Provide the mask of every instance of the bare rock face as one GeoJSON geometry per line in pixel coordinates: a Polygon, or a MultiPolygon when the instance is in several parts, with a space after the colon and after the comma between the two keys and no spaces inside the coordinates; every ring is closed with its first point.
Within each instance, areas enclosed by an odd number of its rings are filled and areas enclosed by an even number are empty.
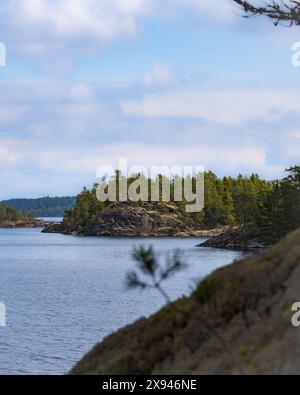
{"type": "Polygon", "coordinates": [[[124,204],[113,205],[106,208],[99,216],[95,223],[88,223],[85,228],[80,232],[84,235],[111,236],[118,236],[122,237],[137,236],[143,237],[150,236],[172,236],[181,232],[183,235],[187,235],[191,234],[193,230],[185,226],[185,224],[179,219],[175,210],[173,209],[166,210],[166,212],[162,213],[145,203],[140,206],[135,206],[128,203],[122,203],[124,204]]]}

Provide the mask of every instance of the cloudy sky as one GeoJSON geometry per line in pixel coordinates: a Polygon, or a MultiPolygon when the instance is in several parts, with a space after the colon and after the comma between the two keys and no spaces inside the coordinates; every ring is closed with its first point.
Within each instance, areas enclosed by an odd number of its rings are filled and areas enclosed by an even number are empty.
{"type": "Polygon", "coordinates": [[[118,157],[127,157],[131,165],[203,165],[219,175],[258,172],[266,178],[282,177],[284,168],[300,160],[300,67],[292,66],[292,44],[300,39],[300,28],[275,27],[262,18],[244,19],[230,0],[103,0],[0,0],[0,39],[7,47],[7,67],[0,67],[0,177],[1,183],[0,198],[74,194],[80,191],[83,185],[91,186],[96,180],[96,171],[98,166],[116,163],[118,157]]]}

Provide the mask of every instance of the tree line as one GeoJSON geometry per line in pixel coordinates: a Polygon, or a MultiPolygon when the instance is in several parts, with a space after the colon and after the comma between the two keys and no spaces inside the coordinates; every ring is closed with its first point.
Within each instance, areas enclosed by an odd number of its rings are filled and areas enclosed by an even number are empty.
{"type": "MultiPolygon", "coordinates": [[[[220,178],[211,171],[205,173],[204,177],[205,181],[205,206],[203,211],[199,213],[186,213],[185,208],[186,201],[172,203],[177,209],[180,218],[188,225],[200,229],[210,229],[222,226],[238,226],[240,231],[268,243],[274,243],[291,231],[300,226],[300,166],[293,166],[287,170],[287,176],[281,180],[268,181],[260,178],[256,173],[248,177],[241,175],[234,177],[226,177],[220,178]]],[[[77,197],[75,206],[71,209],[66,211],[64,219],[64,225],[74,227],[84,227],[87,223],[97,221],[98,216],[108,205],[117,203],[107,202],[101,202],[97,199],[96,192],[97,184],[91,190],[85,188],[77,197]]],[[[166,202],[152,203],[162,213],[167,211],[169,206],[166,202]]],[[[174,190],[174,180],[170,180],[171,197],[174,190]]],[[[134,182],[139,175],[128,178],[129,184],[134,182]]],[[[135,205],[140,205],[143,203],[138,201],[135,205]]],[[[151,180],[149,179],[149,189],[151,180]]]]}
{"type": "Polygon", "coordinates": [[[0,224],[5,222],[6,221],[16,222],[17,221],[23,221],[32,220],[35,218],[35,214],[30,212],[24,211],[18,211],[12,207],[2,204],[0,204],[0,224]]]}

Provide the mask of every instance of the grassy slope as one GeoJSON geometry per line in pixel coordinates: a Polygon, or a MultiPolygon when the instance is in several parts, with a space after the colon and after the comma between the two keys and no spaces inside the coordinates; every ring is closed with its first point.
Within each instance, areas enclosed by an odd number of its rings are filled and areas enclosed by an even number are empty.
{"type": "Polygon", "coordinates": [[[269,250],[218,270],[202,283],[191,297],[176,301],[177,308],[182,312],[177,312],[169,306],[147,319],[142,319],[110,336],[97,346],[72,370],[72,374],[191,374],[242,373],[300,373],[300,330],[291,326],[291,305],[300,300],[300,229],[269,250]]]}

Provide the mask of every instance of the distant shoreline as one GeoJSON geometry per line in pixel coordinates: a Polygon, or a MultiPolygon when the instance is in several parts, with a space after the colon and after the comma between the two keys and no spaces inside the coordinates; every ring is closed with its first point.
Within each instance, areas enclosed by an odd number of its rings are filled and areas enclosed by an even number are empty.
{"type": "Polygon", "coordinates": [[[1,223],[0,224],[0,229],[5,229],[24,228],[45,228],[49,226],[53,225],[53,222],[41,220],[42,219],[38,219],[36,220],[25,220],[9,221],[5,221],[1,223]]]}

